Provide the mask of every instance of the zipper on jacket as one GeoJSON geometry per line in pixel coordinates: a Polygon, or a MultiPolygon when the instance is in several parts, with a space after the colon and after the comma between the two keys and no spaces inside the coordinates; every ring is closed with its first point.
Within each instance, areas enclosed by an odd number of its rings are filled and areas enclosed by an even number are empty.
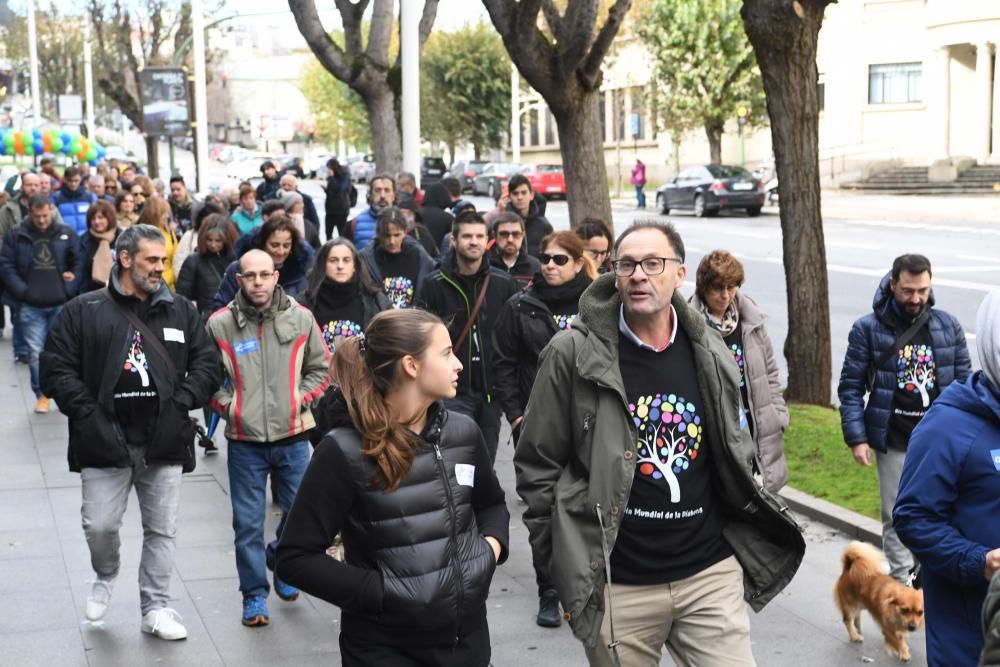
{"type": "MultiPolygon", "coordinates": [[[[263,319],[258,324],[258,337],[259,341],[262,370],[262,377],[266,383],[269,379],[267,368],[267,356],[264,348],[265,342],[263,332],[263,319]]],[[[270,438],[269,420],[267,414],[267,393],[265,390],[262,410],[264,421],[264,425],[263,434],[266,441],[270,438]]]]}
{"type": "MultiPolygon", "coordinates": [[[[433,446],[438,469],[445,487],[448,510],[451,521],[451,541],[450,548],[456,575],[456,608],[455,635],[455,647],[459,640],[459,631],[460,615],[464,602],[464,586],[462,578],[461,562],[458,557],[457,548],[458,537],[457,524],[457,513],[452,490],[438,442],[436,440],[433,446]]],[[[437,428],[438,437],[440,437],[441,427],[437,428]]]]}
{"type": "MultiPolygon", "coordinates": [[[[440,274],[444,280],[455,288],[462,297],[466,307],[467,321],[471,319],[471,312],[468,297],[460,286],[443,272],[440,274]]],[[[470,337],[473,333],[472,328],[477,328],[476,335],[478,335],[478,322],[474,322],[464,342],[468,344],[468,367],[472,368],[472,341],[470,337]]],[[[481,358],[481,369],[483,378],[483,390],[487,393],[488,384],[486,380],[485,365],[485,359],[481,348],[480,352],[481,358]]],[[[470,394],[472,390],[472,384],[470,378],[470,394]]],[[[474,289],[476,284],[474,281],[473,287],[474,289]]],[[[481,342],[479,347],[482,348],[481,342]]]]}

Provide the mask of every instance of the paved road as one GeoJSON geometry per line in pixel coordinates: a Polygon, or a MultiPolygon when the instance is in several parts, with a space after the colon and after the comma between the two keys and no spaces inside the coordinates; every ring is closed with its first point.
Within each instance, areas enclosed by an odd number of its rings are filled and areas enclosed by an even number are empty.
{"type": "MultiPolygon", "coordinates": [[[[339,665],[337,608],[305,596],[292,605],[270,597],[271,627],[246,629],[239,622],[241,606],[234,561],[225,448],[214,458],[200,460],[196,472],[184,477],[171,603],[182,615],[190,634],[186,642],[168,643],[141,634],[136,577],[142,535],[134,496],[124,520],[121,573],[107,618],[97,624],[84,621],[83,608],[92,573],[80,523],[79,477],[66,471],[66,420],[59,414],[31,415],[32,404],[26,367],[13,365],[8,331],[0,346],[0,427],[4,436],[0,468],[0,594],[7,610],[0,625],[0,664],[22,667],[137,665],[339,665]]],[[[846,537],[822,525],[803,521],[809,550],[793,583],[761,613],[752,617],[753,650],[759,665],[771,667],[850,666],[866,662],[888,666],[900,664],[883,652],[873,620],[863,620],[869,643],[850,645],[830,596],[846,537]]],[[[526,530],[520,520],[521,507],[514,496],[510,446],[501,446],[497,464],[511,513],[511,559],[498,569],[488,601],[494,665],[506,667],[570,667],[585,664],[582,650],[567,628],[544,630],[532,622],[537,603],[526,530]]],[[[915,665],[925,664],[922,632],[911,639],[915,665]]],[[[272,532],[278,520],[272,505],[266,522],[272,532]]]]}

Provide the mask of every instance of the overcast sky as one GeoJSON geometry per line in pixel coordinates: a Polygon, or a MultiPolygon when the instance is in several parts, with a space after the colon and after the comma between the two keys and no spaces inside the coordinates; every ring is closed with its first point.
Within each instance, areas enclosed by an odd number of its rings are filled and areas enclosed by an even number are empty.
{"type": "MultiPolygon", "coordinates": [[[[476,0],[440,0],[434,27],[447,30],[459,27],[466,23],[474,23],[480,20],[488,20],[488,16],[482,4],[476,0]]],[[[275,2],[275,0],[228,0],[223,15],[230,12],[244,14],[266,13],[271,15],[253,19],[258,20],[275,22],[276,19],[282,23],[288,22],[294,25],[290,12],[284,2],[275,2]],[[281,21],[282,14],[286,17],[285,21],[281,21]]],[[[321,14],[321,18],[328,29],[336,27],[339,23],[339,15],[331,0],[317,0],[317,7],[321,14]]],[[[211,0],[205,3],[210,4],[211,0]]]]}

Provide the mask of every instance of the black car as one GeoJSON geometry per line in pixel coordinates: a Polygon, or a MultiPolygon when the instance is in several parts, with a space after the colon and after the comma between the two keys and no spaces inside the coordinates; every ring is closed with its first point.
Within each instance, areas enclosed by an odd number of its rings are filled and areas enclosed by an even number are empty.
{"type": "Polygon", "coordinates": [[[446,166],[442,158],[438,157],[425,157],[421,159],[420,178],[420,184],[421,188],[438,183],[443,177],[446,170],[446,166]]]}
{"type": "Polygon", "coordinates": [[[488,162],[483,160],[469,160],[465,161],[456,161],[445,175],[454,178],[458,180],[461,186],[461,191],[465,192],[473,190],[475,176],[480,174],[488,162]]]}
{"type": "Polygon", "coordinates": [[[749,216],[756,216],[760,214],[765,198],[764,184],[743,167],[726,165],[712,164],[685,169],[671,181],[661,186],[656,192],[656,206],[661,213],[666,214],[675,209],[691,209],[697,217],[715,216],[722,209],[745,209],[749,216]]]}

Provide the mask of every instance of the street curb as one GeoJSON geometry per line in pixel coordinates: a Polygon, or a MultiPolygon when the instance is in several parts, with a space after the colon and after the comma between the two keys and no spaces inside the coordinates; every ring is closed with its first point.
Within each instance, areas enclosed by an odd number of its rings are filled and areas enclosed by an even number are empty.
{"type": "Polygon", "coordinates": [[[852,538],[870,543],[880,548],[882,543],[882,524],[875,520],[790,487],[786,486],[779,492],[779,496],[786,502],[793,511],[837,529],[843,532],[852,538]]]}

